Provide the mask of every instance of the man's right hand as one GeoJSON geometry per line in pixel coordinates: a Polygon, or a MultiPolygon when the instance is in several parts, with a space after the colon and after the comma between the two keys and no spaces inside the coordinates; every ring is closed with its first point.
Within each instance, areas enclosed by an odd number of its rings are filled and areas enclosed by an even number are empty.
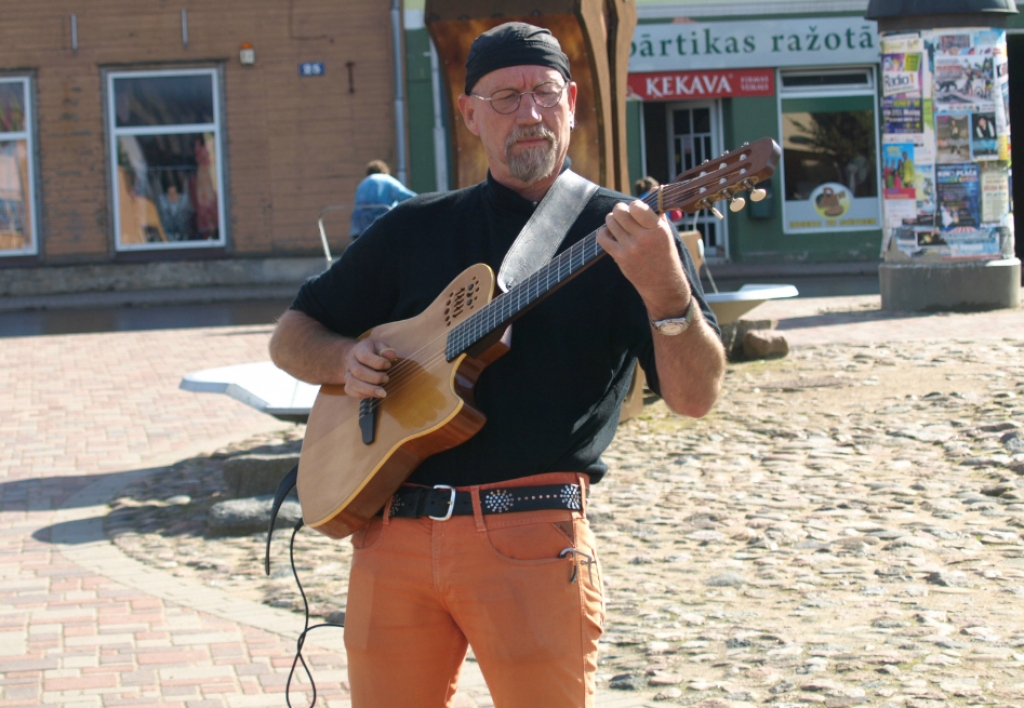
{"type": "Polygon", "coordinates": [[[384,343],[367,338],[359,341],[349,347],[344,359],[345,363],[345,373],[344,377],[346,394],[356,399],[371,398],[384,398],[387,394],[383,387],[389,380],[387,372],[398,358],[396,352],[384,343]]]}
{"type": "Polygon", "coordinates": [[[397,359],[397,353],[384,342],[371,339],[356,340],[341,336],[329,330],[316,320],[296,310],[288,310],[279,319],[269,347],[272,360],[281,369],[298,379],[312,384],[344,386],[346,394],[354,398],[384,398],[386,393],[383,387],[388,381],[387,371],[397,359]]]}

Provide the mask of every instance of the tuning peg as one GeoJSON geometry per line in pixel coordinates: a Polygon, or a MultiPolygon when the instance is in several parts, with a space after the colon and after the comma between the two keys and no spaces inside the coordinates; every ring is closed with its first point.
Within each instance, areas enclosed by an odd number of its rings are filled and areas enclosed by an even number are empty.
{"type": "Polygon", "coordinates": [[[735,213],[740,211],[744,208],[746,204],[746,200],[742,197],[736,197],[732,199],[731,198],[729,207],[731,211],[735,213]]]}
{"type": "Polygon", "coordinates": [[[767,196],[767,192],[762,188],[757,188],[753,182],[749,179],[742,182],[741,187],[750,191],[750,197],[752,201],[757,202],[762,201],[767,196]]]}
{"type": "Polygon", "coordinates": [[[739,185],[742,190],[750,190],[751,194],[751,202],[759,202],[763,199],[768,196],[768,193],[761,189],[760,186],[755,186],[753,182],[749,179],[744,179],[739,185]]]}
{"type": "Polygon", "coordinates": [[[723,221],[724,217],[720,211],[709,201],[709,199],[705,198],[698,203],[699,208],[700,207],[708,210],[718,219],[723,221]]]}

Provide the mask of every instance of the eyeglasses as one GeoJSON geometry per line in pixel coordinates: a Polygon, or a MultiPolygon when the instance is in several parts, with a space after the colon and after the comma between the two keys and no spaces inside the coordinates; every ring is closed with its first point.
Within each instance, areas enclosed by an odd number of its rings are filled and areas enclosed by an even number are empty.
{"type": "Polygon", "coordinates": [[[555,82],[546,82],[536,87],[532,92],[518,92],[513,89],[506,89],[500,90],[488,97],[470,94],[474,97],[490,102],[493,109],[500,114],[511,114],[519,108],[522,97],[531,94],[536,105],[542,108],[551,108],[558,104],[565,89],[566,85],[555,82]]]}

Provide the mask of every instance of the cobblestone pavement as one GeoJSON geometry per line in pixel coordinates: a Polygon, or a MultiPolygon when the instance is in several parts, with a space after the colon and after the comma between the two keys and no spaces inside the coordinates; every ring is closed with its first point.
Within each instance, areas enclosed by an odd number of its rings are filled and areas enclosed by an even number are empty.
{"type": "MultiPolygon", "coordinates": [[[[601,540],[610,616],[601,660],[599,705],[1024,705],[1024,621],[1016,606],[1024,595],[1024,515],[1022,415],[1024,344],[1003,338],[1024,333],[1022,311],[922,317],[883,317],[860,298],[789,302],[789,310],[750,313],[779,319],[795,353],[783,361],[735,365],[719,407],[703,421],[682,421],[656,403],[624,427],[608,457],[613,472],[594,492],[591,517],[601,540]]],[[[9,705],[113,706],[118,705],[231,706],[280,705],[300,620],[287,577],[266,580],[251,571],[260,539],[212,540],[191,531],[187,509],[168,501],[187,482],[195,505],[218,490],[215,450],[238,450],[260,441],[286,445],[297,432],[224,397],[179,392],[176,384],[186,371],[264,359],[268,327],[0,339],[0,477],[0,704],[9,705]],[[150,526],[129,524],[132,508],[146,508],[150,526]]],[[[345,548],[308,534],[303,546],[314,612],[324,614],[343,605],[345,548]]],[[[340,634],[327,630],[306,644],[324,706],[348,706],[340,634]]],[[[489,705],[486,689],[470,660],[457,706],[489,705]]],[[[275,541],[275,567],[282,567],[284,543],[275,541]]]]}

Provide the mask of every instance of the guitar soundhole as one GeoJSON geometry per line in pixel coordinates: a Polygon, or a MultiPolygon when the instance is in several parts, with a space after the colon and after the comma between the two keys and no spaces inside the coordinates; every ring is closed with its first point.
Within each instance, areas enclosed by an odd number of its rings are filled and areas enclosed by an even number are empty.
{"type": "Polygon", "coordinates": [[[450,326],[454,323],[466,312],[475,310],[480,303],[481,290],[479,280],[473,277],[473,280],[460,288],[449,292],[444,314],[446,326],[450,326]]]}

